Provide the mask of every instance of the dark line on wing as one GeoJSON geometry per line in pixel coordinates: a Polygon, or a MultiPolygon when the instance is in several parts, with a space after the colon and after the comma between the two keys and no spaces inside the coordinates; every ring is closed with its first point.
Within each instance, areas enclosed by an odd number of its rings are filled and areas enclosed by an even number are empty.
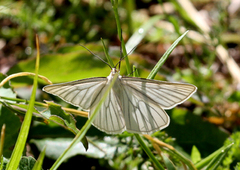
{"type": "MultiPolygon", "coordinates": [[[[58,92],[62,90],[65,90],[65,91],[71,89],[72,87],[71,86],[62,86],[62,87],[60,87],[60,89],[56,89],[59,88],[59,87],[52,87],[53,89],[49,91],[49,93],[53,94],[58,92]],[[52,93],[51,91],[53,91],[52,93]]],[[[48,92],[48,91],[47,92],[48,92]]],[[[62,94],[62,93],[61,94],[62,94]]]]}
{"type": "Polygon", "coordinates": [[[119,129],[123,128],[119,125],[122,125],[122,122],[121,124],[119,119],[121,119],[120,114],[118,114],[118,110],[115,110],[118,108],[118,104],[116,100],[116,96],[114,94],[115,94],[114,91],[112,95],[114,96],[112,97],[115,97],[114,101],[115,99],[115,106],[116,104],[115,108],[114,105],[110,100],[111,106],[112,104],[113,111],[116,116],[116,119],[118,123],[118,129],[119,129]]]}
{"type": "MultiPolygon", "coordinates": [[[[143,99],[145,96],[148,100],[149,98],[151,103],[152,100],[154,105],[155,105],[165,114],[163,110],[158,104],[158,103],[153,100],[147,95],[143,93],[142,93],[137,89],[133,87],[132,86],[127,84],[127,88],[128,87],[134,90],[135,90],[143,96],[143,99]]],[[[166,125],[166,122],[159,112],[148,104],[147,100],[143,100],[139,100],[139,102],[135,102],[139,104],[140,101],[141,101],[147,106],[151,107],[157,114],[162,120],[166,125]]],[[[158,125],[153,116],[152,113],[153,112],[149,112],[151,117],[155,123],[155,124],[158,125]]],[[[141,117],[145,117],[142,111],[139,108],[140,114],[141,112],[141,117]]],[[[126,88],[123,88],[126,94],[127,94],[127,98],[129,99],[129,97],[125,89],[126,88]]],[[[134,112],[136,115],[136,107],[132,107],[134,108],[134,112]]],[[[146,124],[146,119],[143,119],[145,123],[145,126],[146,124]]],[[[133,95],[134,99],[137,100],[136,96],[135,98],[134,96],[136,95],[133,95]]],[[[134,106],[132,102],[129,100],[132,105],[133,106],[134,106]]],[[[140,128],[138,125],[138,127],[140,133],[140,128]]],[[[139,126],[139,122],[137,118],[137,120],[139,126]]],[[[147,126],[145,127],[147,127],[148,130],[149,128],[147,126]]],[[[158,127],[156,128],[160,128],[161,126],[160,127],[156,126],[158,127]]],[[[151,131],[154,130],[153,128],[151,131]]],[[[130,124],[129,124],[130,126],[132,125],[130,124]]],[[[153,127],[152,124],[151,127],[153,127]]],[[[132,129],[131,126],[130,129],[132,129]]],[[[130,121],[130,116],[129,119],[130,121]]],[[[149,123],[151,124],[150,121],[149,123]]],[[[128,108],[130,108],[129,106],[128,108]]],[[[148,131],[149,133],[149,130],[148,131]]]]}
{"type": "MultiPolygon", "coordinates": [[[[72,101],[70,102],[75,103],[73,102],[77,96],[81,93],[81,90],[79,90],[75,96],[70,100],[72,101]]],[[[79,106],[80,104],[82,102],[79,102],[79,106]]],[[[83,97],[82,98],[83,100],[83,97]]]]}
{"type": "Polygon", "coordinates": [[[145,93],[143,93],[138,89],[137,89],[134,87],[130,85],[128,85],[126,86],[130,88],[134,90],[132,91],[136,91],[142,95],[149,99],[154,103],[158,103],[156,102],[145,93]]]}
{"type": "MultiPolygon", "coordinates": [[[[153,124],[149,121],[148,121],[152,128],[151,130],[148,130],[148,132],[153,131],[153,130],[161,128],[163,126],[158,126],[158,123],[157,122],[153,116],[152,112],[153,113],[154,112],[149,111],[149,106],[153,111],[157,112],[156,113],[162,120],[165,124],[167,123],[161,115],[155,108],[151,106],[147,103],[146,103],[143,101],[142,101],[146,106],[148,110],[149,113],[151,113],[147,115],[151,115],[150,116],[155,124],[156,128],[154,128],[153,124]]],[[[166,114],[160,106],[156,105],[156,107],[158,107],[162,112],[162,113],[166,114]]],[[[145,121],[147,120],[151,120],[149,119],[144,119],[145,121]]],[[[147,116],[146,114],[145,118],[147,116]]]]}
{"type": "MultiPolygon", "coordinates": [[[[172,94],[167,93],[169,92],[161,91],[161,93],[167,94],[167,95],[178,98],[180,100],[182,100],[182,98],[180,98],[172,94]]],[[[168,90],[176,93],[177,93],[183,96],[187,96],[185,95],[184,95],[181,93],[176,92],[172,90],[168,90]]],[[[166,98],[170,100],[170,99],[166,97],[166,98]]]]}
{"type": "MultiPolygon", "coordinates": [[[[123,87],[125,93],[129,102],[128,103],[128,104],[131,103],[133,110],[133,112],[135,116],[137,122],[139,133],[140,131],[139,122],[137,118],[137,117],[136,113],[137,115],[136,110],[137,107],[135,106],[134,105],[130,99],[129,94],[127,93],[125,88],[123,87]]],[[[130,109],[129,111],[130,107],[126,107],[128,108],[128,114],[127,112],[128,116],[129,124],[130,127],[128,128],[132,129],[131,121],[129,120],[131,120],[130,117],[130,109]]],[[[136,104],[137,103],[139,102],[136,102],[137,98],[134,97],[133,99],[135,100],[136,104]]]]}
{"type": "MultiPolygon", "coordinates": [[[[174,86],[178,87],[180,89],[189,91],[187,87],[191,87],[192,88],[192,92],[197,88],[193,85],[185,83],[174,83],[163,81],[155,80],[140,78],[134,78],[129,79],[129,77],[125,77],[124,76],[123,81],[125,81],[125,84],[130,85],[130,83],[127,83],[131,81],[131,85],[133,84],[134,86],[134,84],[138,86],[139,86],[139,83],[141,83],[141,86],[146,87],[147,87],[146,84],[149,84],[153,86],[156,85],[174,86]],[[183,85],[182,86],[182,87],[179,86],[183,85]],[[138,80],[140,79],[141,81],[138,80]]],[[[157,89],[159,88],[155,88],[153,89],[157,89]]]]}
{"type": "Polygon", "coordinates": [[[98,97],[99,95],[105,87],[106,83],[106,81],[104,85],[102,85],[102,87],[97,94],[94,100],[92,101],[91,102],[90,106],[88,107],[91,107],[94,103],[98,97]]]}
{"type": "MultiPolygon", "coordinates": [[[[149,129],[147,125],[147,119],[144,118],[146,117],[143,112],[139,109],[139,110],[142,115],[142,117],[145,123],[144,123],[147,131],[149,131],[149,129]]],[[[150,113],[150,115],[154,122],[156,123],[156,122],[153,118],[152,114],[149,108],[150,107],[152,106],[150,106],[146,103],[144,102],[145,105],[147,109],[148,113],[150,113]]],[[[148,122],[152,128],[153,130],[153,128],[152,124],[148,121],[148,122]]]]}
{"type": "MultiPolygon", "coordinates": [[[[128,124],[130,126],[130,129],[131,129],[131,121],[130,121],[130,110],[129,109],[131,108],[128,106],[129,105],[129,102],[126,103],[128,104],[126,107],[127,108],[127,113],[125,113],[126,114],[128,115],[128,124]]],[[[122,86],[122,88],[124,90],[124,92],[127,97],[128,100],[130,101],[128,97],[127,93],[125,89],[120,82],[120,84],[122,86]]],[[[125,119],[125,126],[127,124],[126,122],[126,119],[124,118],[125,119]]],[[[123,107],[124,107],[123,103],[122,103],[123,107]]],[[[125,108],[123,108],[124,110],[123,111],[125,110],[125,108]]],[[[123,98],[123,100],[126,100],[123,98]]],[[[125,114],[123,113],[123,115],[125,114]]],[[[123,96],[124,97],[124,95],[123,96]]],[[[124,101],[123,101],[124,102],[124,101]]],[[[125,116],[124,116],[125,117],[125,116]]]]}
{"type": "MultiPolygon", "coordinates": [[[[108,130],[112,131],[112,129],[109,129],[108,119],[107,121],[108,116],[109,116],[112,126],[113,126],[112,117],[112,116],[110,112],[110,109],[109,104],[108,102],[106,107],[108,111],[107,110],[107,114],[110,114],[106,116],[107,117],[106,120],[107,120],[106,123],[107,124],[106,127],[108,130]]],[[[110,103],[111,99],[111,89],[109,93],[108,92],[109,101],[110,103]]],[[[106,100],[105,101],[106,103],[106,100]]]]}
{"type": "MultiPolygon", "coordinates": [[[[154,91],[155,93],[153,93],[154,92],[148,91],[148,93],[151,93],[153,96],[155,96],[156,98],[159,98],[163,100],[167,103],[171,105],[171,103],[169,103],[169,101],[175,102],[169,99],[167,99],[165,98],[160,94],[159,93],[154,91]],[[158,94],[158,96],[155,93],[157,93],[158,94]]],[[[153,99],[152,97],[149,97],[149,95],[145,94],[146,96],[148,96],[148,98],[150,98],[155,101],[155,103],[159,103],[153,99]]],[[[153,90],[152,90],[153,91],[153,90]]],[[[160,103],[159,104],[160,104],[160,103]]]]}
{"type": "MultiPolygon", "coordinates": [[[[156,96],[155,94],[148,90],[147,91],[158,98],[164,99],[162,97],[158,97],[163,95],[159,94],[160,93],[164,93],[169,95],[169,94],[163,91],[159,91],[162,89],[174,92],[184,96],[184,98],[183,99],[178,97],[174,95],[170,95],[177,98],[180,100],[179,102],[176,102],[166,97],[164,98],[166,99],[173,102],[174,104],[174,105],[180,102],[180,101],[182,101],[189,97],[189,95],[191,95],[193,91],[190,94],[186,95],[182,93],[177,92],[180,90],[170,90],[167,88],[160,87],[162,88],[158,89],[154,88],[154,90],[156,90],[159,92],[154,91],[157,93],[158,93],[159,96],[156,96]]],[[[141,92],[141,91],[130,84],[128,83],[126,83],[126,85],[134,90],[135,90],[140,93],[145,95],[145,96],[153,101],[158,104],[162,104],[158,102],[157,102],[150,97],[145,93],[141,92]]],[[[168,102],[165,101],[167,100],[164,100],[165,102],[170,104],[171,106],[172,104],[168,102]]]]}
{"type": "MultiPolygon", "coordinates": [[[[145,118],[146,116],[144,116],[144,113],[140,110],[140,106],[139,109],[138,109],[140,113],[140,115],[144,123],[144,127],[146,130],[149,131],[149,128],[148,128],[147,122],[145,118]]],[[[147,108],[147,110],[150,110],[147,108]]],[[[148,112],[151,113],[151,112],[148,112]]],[[[139,129],[140,129],[140,126],[139,129]]],[[[139,102],[138,102],[139,103],[139,102]]],[[[145,102],[144,103],[145,103],[145,102]]],[[[139,105],[139,104],[138,104],[139,105]]],[[[151,116],[152,117],[152,116],[151,116]]]]}

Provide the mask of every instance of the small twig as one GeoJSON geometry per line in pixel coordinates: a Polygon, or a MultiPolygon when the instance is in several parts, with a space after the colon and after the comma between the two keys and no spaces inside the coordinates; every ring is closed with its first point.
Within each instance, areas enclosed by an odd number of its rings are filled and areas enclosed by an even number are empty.
{"type": "Polygon", "coordinates": [[[82,111],[81,111],[74,109],[62,107],[62,109],[66,111],[67,112],[71,112],[72,114],[84,117],[88,117],[88,112],[82,111]]]}
{"type": "MultiPolygon", "coordinates": [[[[72,113],[72,114],[84,117],[88,117],[88,112],[84,111],[81,111],[74,109],[63,107],[62,108],[64,111],[72,113]]],[[[28,100],[15,98],[4,97],[0,96],[0,99],[15,101],[24,103],[28,104],[29,102],[28,100]]],[[[44,107],[48,107],[48,104],[39,102],[35,102],[34,105],[44,107]]],[[[11,104],[13,103],[9,103],[8,102],[6,103],[11,104]]]]}
{"type": "Polygon", "coordinates": [[[165,147],[171,150],[175,150],[173,146],[172,148],[172,146],[165,143],[156,138],[154,138],[149,135],[145,135],[147,134],[143,135],[144,137],[153,142],[154,142],[159,145],[163,147],[165,147]]]}
{"type": "MultiPolygon", "coordinates": [[[[0,88],[1,87],[11,79],[14,78],[24,76],[35,76],[35,73],[25,72],[19,72],[21,73],[16,73],[11,75],[7,77],[3,80],[2,81],[0,84],[0,88]]],[[[37,76],[42,79],[49,84],[53,84],[52,83],[50,80],[43,76],[39,75],[37,76]]]]}

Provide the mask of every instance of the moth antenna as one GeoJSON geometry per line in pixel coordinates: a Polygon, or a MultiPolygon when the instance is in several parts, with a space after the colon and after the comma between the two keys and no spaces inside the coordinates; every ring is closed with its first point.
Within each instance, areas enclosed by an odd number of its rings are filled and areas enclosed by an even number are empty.
{"type": "Polygon", "coordinates": [[[99,59],[106,64],[112,69],[111,65],[102,59],[102,58],[95,54],[90,50],[86,47],[80,44],[78,44],[87,50],[93,55],[99,59]]]}
{"type": "MultiPolygon", "coordinates": [[[[116,64],[117,67],[117,64],[119,64],[119,70],[120,70],[120,65],[121,65],[122,57],[123,56],[123,52],[122,52],[122,36],[121,36],[121,44],[120,44],[120,59],[119,62],[116,64]]],[[[121,30],[122,31],[122,30],[121,30]]],[[[122,34],[121,35],[122,35],[122,34]]]]}
{"type": "Polygon", "coordinates": [[[120,55],[121,53],[120,57],[121,56],[119,61],[118,62],[115,67],[117,67],[118,63],[120,66],[121,61],[130,54],[136,49],[138,45],[136,45],[128,54],[123,57],[122,56],[122,47],[120,45],[120,55]]]}
{"type": "Polygon", "coordinates": [[[132,74],[137,71],[137,68],[135,68],[131,73],[126,76],[134,75],[132,74]]]}

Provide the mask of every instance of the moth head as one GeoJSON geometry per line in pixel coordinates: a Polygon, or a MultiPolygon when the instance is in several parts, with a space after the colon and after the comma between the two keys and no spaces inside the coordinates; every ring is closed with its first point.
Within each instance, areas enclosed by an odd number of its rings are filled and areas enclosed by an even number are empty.
{"type": "Polygon", "coordinates": [[[113,75],[119,72],[119,70],[115,68],[112,68],[112,71],[111,71],[113,75]]]}

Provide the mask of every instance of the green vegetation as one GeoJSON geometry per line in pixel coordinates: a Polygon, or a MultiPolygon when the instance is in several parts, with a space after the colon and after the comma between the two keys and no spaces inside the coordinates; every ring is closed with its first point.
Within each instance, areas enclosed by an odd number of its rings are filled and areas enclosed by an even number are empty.
{"type": "Polygon", "coordinates": [[[19,1],[9,0],[0,2],[0,127],[2,127],[0,145],[0,170],[5,169],[11,170],[18,169],[73,169],[77,166],[87,169],[189,169],[193,170],[200,169],[222,170],[240,169],[240,97],[239,86],[240,82],[239,35],[239,21],[240,9],[230,1],[191,1],[187,0],[167,1],[127,1],[107,0],[103,1],[91,0],[34,1],[26,0],[19,1]],[[167,81],[174,81],[191,83],[198,87],[198,91],[189,100],[167,112],[171,119],[170,124],[167,128],[149,135],[138,135],[126,132],[118,135],[109,135],[91,126],[95,114],[87,120],[87,113],[41,90],[45,84],[66,82],[91,77],[104,77],[109,75],[110,70],[107,65],[95,57],[79,44],[83,45],[112,65],[119,61],[121,44],[123,56],[129,55],[121,62],[121,75],[136,76],[167,81]],[[39,38],[39,47],[36,42],[35,33],[39,38]]]}

